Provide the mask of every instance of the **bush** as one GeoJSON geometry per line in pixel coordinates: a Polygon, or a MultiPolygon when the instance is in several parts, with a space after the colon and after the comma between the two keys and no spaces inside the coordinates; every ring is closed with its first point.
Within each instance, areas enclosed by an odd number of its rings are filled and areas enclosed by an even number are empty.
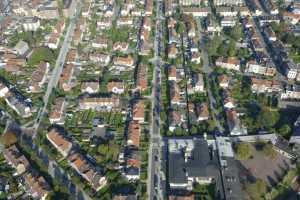
{"type": "Polygon", "coordinates": [[[249,144],[245,143],[239,143],[234,145],[234,149],[236,154],[236,158],[239,160],[246,160],[250,158],[251,156],[251,149],[249,144]]]}
{"type": "Polygon", "coordinates": [[[248,184],[246,186],[246,191],[250,197],[250,198],[254,200],[258,200],[263,199],[262,197],[266,194],[267,190],[267,187],[266,183],[262,180],[261,179],[257,179],[254,183],[248,184]]]}

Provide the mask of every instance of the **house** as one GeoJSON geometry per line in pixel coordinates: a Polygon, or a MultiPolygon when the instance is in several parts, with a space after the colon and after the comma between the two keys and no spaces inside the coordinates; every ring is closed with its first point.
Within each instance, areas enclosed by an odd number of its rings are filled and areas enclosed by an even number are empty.
{"type": "Polygon", "coordinates": [[[13,167],[17,171],[13,174],[16,175],[21,175],[23,174],[31,168],[30,164],[26,157],[23,155],[21,153],[17,148],[15,145],[8,147],[3,150],[3,155],[7,163],[13,167]]]}
{"type": "Polygon", "coordinates": [[[188,37],[191,37],[192,38],[196,36],[197,27],[196,26],[196,22],[193,20],[189,20],[188,22],[187,20],[186,26],[187,24],[187,29],[188,37]]]}
{"type": "Polygon", "coordinates": [[[286,62],[284,62],[283,66],[285,74],[287,78],[293,80],[294,78],[295,80],[298,75],[300,71],[300,65],[293,62],[294,61],[289,60],[286,62]]]}
{"type": "Polygon", "coordinates": [[[132,118],[133,120],[138,122],[139,123],[144,123],[145,117],[145,108],[144,101],[140,100],[139,100],[135,103],[134,103],[132,111],[132,118]]]}
{"type": "Polygon", "coordinates": [[[18,55],[23,56],[27,53],[28,53],[29,49],[29,45],[25,42],[21,40],[16,44],[16,47],[15,45],[14,50],[18,55]]]}
{"type": "Polygon", "coordinates": [[[113,51],[119,51],[124,53],[124,52],[128,51],[129,47],[129,43],[125,42],[118,42],[114,43],[114,44],[112,48],[113,48],[113,51]]]}
{"type": "Polygon", "coordinates": [[[214,0],[213,2],[215,6],[219,7],[220,6],[241,6],[245,4],[246,3],[242,0],[236,0],[238,1],[232,0],[214,0]]]}
{"type": "Polygon", "coordinates": [[[147,77],[147,66],[142,64],[141,63],[138,67],[137,72],[136,84],[136,88],[141,91],[145,91],[146,90],[148,86],[147,77]]]}
{"type": "Polygon", "coordinates": [[[220,87],[224,89],[226,89],[230,86],[229,85],[230,80],[228,76],[224,74],[220,75],[218,77],[218,82],[220,87]]]}
{"type": "Polygon", "coordinates": [[[138,150],[130,149],[127,148],[124,154],[126,164],[125,169],[125,176],[126,176],[128,180],[135,180],[139,179],[141,163],[141,157],[138,150]]]}
{"type": "Polygon", "coordinates": [[[113,61],[114,65],[121,66],[129,67],[133,67],[135,63],[134,58],[130,55],[129,55],[125,57],[114,57],[113,61]]]}
{"type": "Polygon", "coordinates": [[[191,61],[192,62],[197,63],[195,64],[200,64],[201,62],[201,56],[200,52],[192,52],[191,61]]]}
{"type": "Polygon", "coordinates": [[[225,109],[231,109],[235,107],[235,101],[231,96],[231,94],[229,90],[224,90],[223,93],[223,105],[225,109]]]}
{"type": "Polygon", "coordinates": [[[168,46],[168,57],[171,58],[175,59],[177,57],[178,51],[178,50],[175,44],[172,44],[168,46]]]}
{"type": "Polygon", "coordinates": [[[90,94],[97,93],[99,90],[99,82],[97,81],[85,81],[87,82],[82,82],[81,85],[81,91],[82,93],[86,93],[90,94]]]}
{"type": "Polygon", "coordinates": [[[94,190],[98,191],[102,188],[107,184],[107,180],[105,176],[103,176],[102,172],[97,168],[86,158],[81,154],[77,153],[75,153],[67,157],[69,163],[73,169],[75,169],[78,174],[82,177],[91,185],[94,190]]]}
{"type": "Polygon", "coordinates": [[[224,17],[221,19],[221,27],[232,27],[236,25],[236,23],[237,19],[235,17],[231,17],[228,16],[224,17]]]}
{"type": "Polygon", "coordinates": [[[33,73],[29,82],[29,88],[28,88],[30,92],[34,93],[36,92],[40,92],[43,86],[46,81],[50,66],[51,65],[47,62],[41,61],[37,68],[33,73]]]}
{"type": "Polygon", "coordinates": [[[197,73],[199,74],[194,74],[192,79],[192,83],[194,91],[197,92],[205,92],[204,81],[204,79],[203,74],[197,73]]]}
{"type": "Polygon", "coordinates": [[[35,199],[37,199],[46,200],[48,195],[51,191],[51,189],[49,185],[44,178],[45,177],[40,176],[37,172],[29,172],[25,174],[24,177],[25,186],[29,194],[35,199]]]}
{"type": "Polygon", "coordinates": [[[117,26],[121,27],[124,26],[133,26],[133,18],[128,16],[124,17],[126,16],[122,16],[118,18],[117,22],[117,26]]]}
{"type": "Polygon", "coordinates": [[[58,128],[52,128],[47,134],[46,136],[49,141],[63,156],[63,157],[67,157],[69,154],[72,148],[72,142],[68,139],[66,137],[62,131],[57,129],[58,128]]]}
{"type": "Polygon", "coordinates": [[[279,81],[273,80],[267,80],[255,78],[251,78],[251,88],[252,92],[257,93],[278,93],[282,91],[282,86],[279,81]]]}
{"type": "Polygon", "coordinates": [[[74,71],[74,65],[72,64],[66,64],[63,68],[63,70],[60,77],[59,82],[59,86],[65,91],[70,91],[74,85],[73,84],[71,81],[72,76],[74,71]]]}
{"type": "Polygon", "coordinates": [[[145,0],[145,15],[147,16],[151,16],[152,15],[153,5],[153,0],[145,0]]]}
{"type": "Polygon", "coordinates": [[[105,29],[109,29],[107,28],[111,27],[112,23],[112,18],[104,17],[101,18],[101,19],[97,21],[97,27],[100,29],[104,30],[105,29]]]}
{"type": "Polygon", "coordinates": [[[230,7],[217,7],[216,9],[216,13],[222,17],[234,17],[238,15],[238,11],[233,9],[230,7]]]}
{"type": "Polygon", "coordinates": [[[245,72],[253,73],[258,74],[264,75],[267,76],[273,76],[275,75],[277,71],[275,66],[273,62],[270,60],[258,62],[254,60],[251,60],[246,63],[246,67],[245,72]]]}
{"type": "Polygon", "coordinates": [[[140,140],[141,128],[139,123],[137,122],[139,121],[130,121],[128,126],[127,141],[127,145],[136,147],[138,148],[140,144],[140,140]]]}
{"type": "Polygon", "coordinates": [[[59,17],[59,12],[58,7],[49,7],[43,6],[45,7],[39,7],[37,10],[37,12],[35,16],[41,19],[45,19],[49,20],[54,19],[58,19],[59,17]]]}
{"type": "Polygon", "coordinates": [[[0,78],[0,97],[6,97],[8,95],[10,90],[9,89],[5,83],[0,78]]]}
{"type": "Polygon", "coordinates": [[[197,104],[195,107],[196,115],[198,123],[200,121],[204,121],[209,119],[209,109],[207,103],[203,103],[201,104],[197,104]]]}
{"type": "MultiPolygon", "coordinates": [[[[217,155],[214,151],[213,147],[204,139],[196,138],[191,138],[175,139],[171,138],[167,140],[168,156],[168,183],[171,190],[183,190],[192,191],[194,184],[207,184],[214,183],[220,181],[221,176],[219,171],[219,167],[217,155]]],[[[216,194],[221,191],[221,187],[216,184],[216,194]]]]}
{"type": "Polygon", "coordinates": [[[283,100],[289,100],[293,99],[296,100],[300,99],[300,85],[286,85],[283,90],[280,97],[283,100]]]}
{"type": "Polygon", "coordinates": [[[270,26],[266,26],[264,29],[264,33],[267,38],[270,42],[273,42],[277,40],[276,34],[275,33],[270,26]]]}
{"type": "Polygon", "coordinates": [[[177,70],[175,65],[170,65],[168,68],[168,80],[171,81],[177,81],[177,70]]]}
{"type": "Polygon", "coordinates": [[[124,93],[125,89],[124,83],[121,81],[111,81],[107,83],[107,91],[110,92],[114,93],[115,94],[120,94],[124,93]]]}
{"type": "Polygon", "coordinates": [[[105,97],[84,97],[79,100],[79,108],[83,110],[94,109],[98,111],[104,111],[119,110],[120,108],[120,98],[116,96],[109,96],[105,97]]]}
{"type": "Polygon", "coordinates": [[[51,108],[51,112],[49,114],[49,120],[51,124],[55,124],[53,123],[60,124],[62,120],[62,118],[63,112],[65,104],[65,99],[63,97],[59,97],[54,100],[54,103],[51,108]]]}
{"type": "Polygon", "coordinates": [[[111,56],[107,54],[101,53],[93,53],[89,55],[90,60],[93,62],[98,63],[104,66],[107,66],[109,63],[111,59],[111,56]]]}
{"type": "Polygon", "coordinates": [[[184,123],[185,121],[184,117],[183,117],[181,112],[179,111],[177,111],[173,110],[169,112],[169,131],[174,132],[177,127],[181,127],[184,123]]]}
{"type": "Polygon", "coordinates": [[[16,93],[10,91],[6,96],[5,99],[5,101],[9,106],[11,108],[20,116],[24,118],[30,117],[32,114],[31,110],[32,104],[27,101],[25,101],[25,97],[20,94],[16,94],[16,93]]]}
{"type": "Polygon", "coordinates": [[[170,93],[170,100],[172,105],[178,105],[182,103],[181,100],[180,89],[177,83],[173,81],[172,81],[169,83],[170,87],[169,85],[170,93]]]}
{"type": "Polygon", "coordinates": [[[230,70],[240,71],[240,60],[239,62],[238,58],[234,57],[230,57],[226,58],[221,57],[216,60],[216,65],[223,68],[230,70]]]}
{"type": "Polygon", "coordinates": [[[300,13],[294,13],[286,11],[282,13],[282,14],[284,21],[291,23],[293,25],[295,25],[299,22],[300,18],[300,13]]]}
{"type": "Polygon", "coordinates": [[[226,113],[227,122],[230,134],[230,135],[234,136],[241,135],[247,135],[247,129],[241,124],[240,120],[236,111],[232,109],[229,109],[225,111],[226,113]]]}
{"type": "Polygon", "coordinates": [[[294,144],[300,144],[300,117],[298,117],[296,121],[294,123],[292,134],[290,138],[289,143],[294,144]]]}
{"type": "Polygon", "coordinates": [[[104,36],[99,36],[97,37],[96,38],[96,39],[92,41],[92,47],[95,48],[104,49],[108,48],[108,39],[103,37],[104,36]]]}
{"type": "Polygon", "coordinates": [[[191,15],[194,17],[207,17],[210,13],[211,15],[211,8],[209,7],[185,7],[182,9],[184,14],[191,15]]]}
{"type": "Polygon", "coordinates": [[[144,29],[148,31],[151,31],[152,21],[151,23],[151,18],[149,17],[144,17],[143,20],[142,24],[143,28],[144,29]]]}
{"type": "Polygon", "coordinates": [[[24,31],[37,31],[37,30],[40,26],[40,20],[36,17],[25,17],[22,19],[22,23],[24,31]]]}

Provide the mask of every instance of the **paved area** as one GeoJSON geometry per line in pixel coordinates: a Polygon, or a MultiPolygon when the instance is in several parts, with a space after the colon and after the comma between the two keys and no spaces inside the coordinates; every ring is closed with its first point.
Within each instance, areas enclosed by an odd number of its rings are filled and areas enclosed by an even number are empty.
{"type": "Polygon", "coordinates": [[[251,145],[252,152],[253,158],[249,159],[250,160],[241,161],[241,163],[244,168],[243,170],[242,168],[242,174],[246,175],[246,174],[251,176],[251,175],[256,178],[260,178],[264,180],[271,186],[275,184],[282,178],[283,174],[283,173],[291,164],[290,160],[282,155],[278,153],[277,154],[276,158],[272,159],[267,157],[261,152],[256,150],[254,146],[251,145]]]}

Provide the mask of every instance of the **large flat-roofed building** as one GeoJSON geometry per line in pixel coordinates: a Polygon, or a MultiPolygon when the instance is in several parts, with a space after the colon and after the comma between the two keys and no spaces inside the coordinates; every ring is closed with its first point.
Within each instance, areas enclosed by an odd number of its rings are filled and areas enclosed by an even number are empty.
{"type": "Polygon", "coordinates": [[[194,184],[215,184],[216,188],[216,197],[222,197],[222,187],[220,176],[219,165],[217,155],[216,157],[215,145],[214,141],[208,141],[204,139],[200,138],[186,137],[188,138],[173,138],[167,139],[168,151],[168,180],[171,194],[176,191],[181,190],[191,191],[194,184]]]}

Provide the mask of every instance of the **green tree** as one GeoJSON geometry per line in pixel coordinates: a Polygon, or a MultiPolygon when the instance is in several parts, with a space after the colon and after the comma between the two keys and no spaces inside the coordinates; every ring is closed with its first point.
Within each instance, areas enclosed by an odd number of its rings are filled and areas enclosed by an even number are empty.
{"type": "Polygon", "coordinates": [[[236,55],[236,46],[235,41],[231,40],[230,41],[228,45],[228,51],[227,52],[228,56],[230,56],[231,57],[236,55]]]}
{"type": "Polygon", "coordinates": [[[269,157],[270,158],[274,159],[277,155],[276,151],[273,149],[273,145],[269,143],[265,143],[263,146],[262,150],[265,156],[269,157]]]}
{"type": "Polygon", "coordinates": [[[262,128],[271,129],[278,121],[280,116],[279,115],[278,111],[270,111],[270,109],[266,107],[263,107],[258,115],[257,120],[258,125],[259,123],[260,128],[262,128]]]}
{"type": "Polygon", "coordinates": [[[246,191],[251,199],[254,200],[260,200],[264,198],[262,197],[266,194],[267,190],[267,186],[265,182],[261,179],[257,179],[254,183],[247,184],[246,187],[246,191]]]}
{"type": "Polygon", "coordinates": [[[239,24],[236,25],[231,29],[229,34],[232,39],[236,41],[237,41],[241,38],[243,37],[243,33],[242,26],[239,24]]]}
{"type": "Polygon", "coordinates": [[[287,124],[285,124],[281,126],[278,130],[278,132],[281,136],[285,137],[289,136],[291,129],[289,125],[287,124]]]}
{"type": "Polygon", "coordinates": [[[236,158],[239,160],[246,160],[250,158],[251,156],[251,148],[249,144],[245,143],[238,143],[234,145],[234,149],[236,154],[236,158]]]}

